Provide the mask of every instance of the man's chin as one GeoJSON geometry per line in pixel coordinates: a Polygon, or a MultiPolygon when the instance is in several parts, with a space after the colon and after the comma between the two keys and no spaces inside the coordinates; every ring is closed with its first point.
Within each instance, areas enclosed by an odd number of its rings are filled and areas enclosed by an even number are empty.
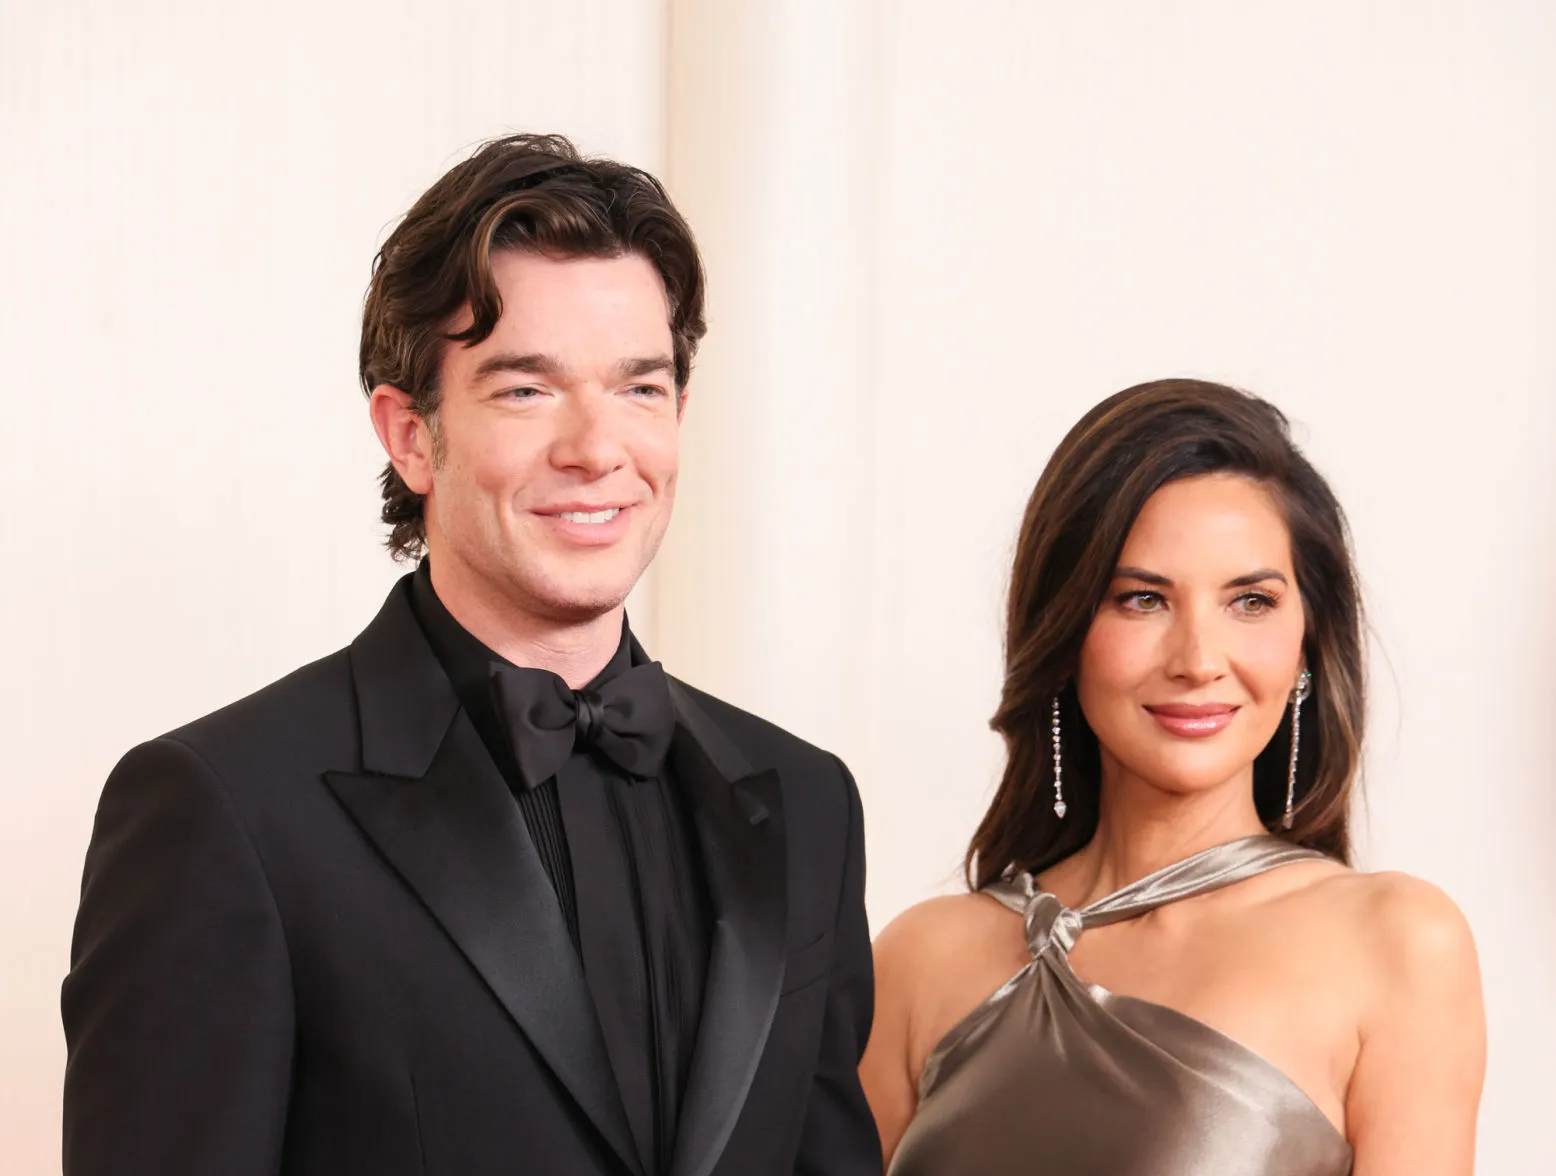
{"type": "Polygon", "coordinates": [[[636,581],[632,584],[605,584],[549,585],[545,589],[528,593],[527,604],[553,622],[570,625],[587,623],[596,620],[621,608],[636,581]]]}
{"type": "Polygon", "coordinates": [[[519,548],[500,571],[510,605],[553,624],[574,625],[590,622],[621,608],[639,581],[647,564],[641,552],[623,545],[615,550],[602,550],[588,556],[551,551],[538,545],[529,548],[526,559],[519,548]]]}
{"type": "Polygon", "coordinates": [[[618,609],[625,603],[625,596],[611,601],[599,600],[547,602],[544,606],[547,618],[559,624],[572,625],[583,625],[600,619],[618,609]]]}

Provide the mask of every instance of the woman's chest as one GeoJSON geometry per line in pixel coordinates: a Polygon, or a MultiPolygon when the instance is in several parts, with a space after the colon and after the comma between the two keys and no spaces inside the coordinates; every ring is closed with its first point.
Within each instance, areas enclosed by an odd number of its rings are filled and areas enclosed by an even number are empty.
{"type": "Polygon", "coordinates": [[[1344,1095],[1356,1058],[1360,997],[1356,962],[1333,937],[1326,940],[1300,926],[1256,925],[1247,921],[1207,919],[1195,924],[1164,924],[1143,920],[1085,931],[1069,953],[1068,966],[1077,978],[1119,996],[1162,1006],[1217,1031],[1275,1067],[1311,1099],[1343,1133],[1344,1095]]]}

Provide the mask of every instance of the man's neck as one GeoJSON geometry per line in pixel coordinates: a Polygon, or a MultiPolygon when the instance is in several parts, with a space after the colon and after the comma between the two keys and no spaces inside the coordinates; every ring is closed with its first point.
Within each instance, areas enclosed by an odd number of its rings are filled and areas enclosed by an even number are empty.
{"type": "Polygon", "coordinates": [[[433,559],[430,569],[432,586],[440,602],[457,623],[489,649],[518,666],[547,670],[557,674],[573,689],[582,688],[603,670],[620,646],[625,606],[619,605],[602,614],[577,621],[547,617],[521,607],[495,591],[484,590],[475,579],[443,571],[444,565],[433,559]]]}

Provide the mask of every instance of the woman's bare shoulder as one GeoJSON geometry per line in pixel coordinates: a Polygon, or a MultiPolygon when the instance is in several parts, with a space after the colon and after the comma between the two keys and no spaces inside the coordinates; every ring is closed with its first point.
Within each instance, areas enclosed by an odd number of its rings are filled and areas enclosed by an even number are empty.
{"type": "Polygon", "coordinates": [[[905,910],[884,929],[875,945],[878,1023],[884,1019],[900,1043],[906,1071],[915,1082],[927,1055],[944,1034],[1028,961],[1021,916],[989,895],[974,893],[931,898],[905,910]]]}
{"type": "Polygon", "coordinates": [[[991,936],[997,936],[1020,923],[1019,916],[989,896],[975,892],[934,897],[911,906],[894,918],[880,934],[875,943],[877,957],[908,957],[918,964],[946,953],[958,953],[988,944],[991,936]]]}
{"type": "Polygon", "coordinates": [[[1347,912],[1363,968],[1357,1032],[1358,1053],[1347,1091],[1346,1118],[1359,1166],[1377,1155],[1395,1156],[1401,1171],[1419,1169],[1428,1158],[1433,1171],[1469,1171],[1473,1149],[1475,1115],[1485,1075],[1486,1029],[1478,961],[1468,921],[1457,905],[1438,887],[1405,873],[1357,874],[1347,912]]]}
{"type": "Polygon", "coordinates": [[[1021,918],[992,898],[971,892],[923,900],[901,912],[880,932],[874,944],[876,1016],[860,1068],[861,1079],[877,1121],[888,1160],[916,1106],[918,1083],[926,1054],[947,1024],[947,1007],[966,1002],[960,994],[1005,951],[1012,940],[1021,942],[1021,918]]]}
{"type": "Polygon", "coordinates": [[[1322,917],[1364,956],[1370,968],[1388,979],[1476,968],[1474,942],[1467,919],[1456,903],[1442,889],[1418,877],[1396,871],[1364,872],[1345,867],[1319,873],[1294,898],[1322,917]]]}
{"type": "Polygon", "coordinates": [[[1374,945],[1374,958],[1387,969],[1419,976],[1426,972],[1453,971],[1475,966],[1475,947],[1468,921],[1456,903],[1436,885],[1408,874],[1393,871],[1357,875],[1355,912],[1358,927],[1374,945]]]}
{"type": "Polygon", "coordinates": [[[1023,951],[1022,918],[993,898],[976,892],[930,898],[903,911],[881,933],[874,946],[878,994],[890,1001],[893,993],[919,1013],[937,1008],[969,983],[976,985],[991,971],[1006,967],[1014,954],[1023,951]]]}

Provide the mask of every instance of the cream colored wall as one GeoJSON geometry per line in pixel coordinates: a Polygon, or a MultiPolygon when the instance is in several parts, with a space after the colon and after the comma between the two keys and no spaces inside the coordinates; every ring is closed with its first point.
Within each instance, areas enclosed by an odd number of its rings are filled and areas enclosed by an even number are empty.
{"type": "Polygon", "coordinates": [[[372,254],[389,226],[429,182],[479,138],[513,129],[563,130],[585,146],[658,168],[662,164],[664,10],[641,0],[572,0],[567,5],[473,0],[451,4],[97,3],[6,5],[0,19],[0,275],[0,354],[4,355],[3,549],[11,560],[0,583],[4,819],[0,821],[0,1008],[0,1171],[57,1172],[63,1044],[57,1009],[84,850],[102,780],[127,747],[233,699],[346,642],[368,621],[397,570],[378,547],[375,476],[382,460],[355,381],[356,332],[372,254]]]}
{"type": "Polygon", "coordinates": [[[0,16],[0,137],[12,160],[0,183],[0,342],[7,361],[4,547],[14,562],[0,589],[0,721],[8,751],[0,841],[5,950],[0,956],[0,1155],[8,1172],[57,1169],[60,1067],[57,997],[91,813],[105,772],[128,745],[236,697],[353,636],[396,572],[375,546],[375,446],[355,388],[353,342],[369,256],[394,216],[470,142],[508,128],[566,130],[587,147],[663,168],[709,251],[712,331],[694,383],[678,522],[634,621],[673,669],[846,755],[867,803],[874,922],[947,885],[1000,763],[986,724],[999,684],[999,598],[1019,509],[1050,448],[1086,406],[1130,381],[1179,372],[1240,382],[1280,402],[1350,509],[1380,645],[1365,860],[1429,876],[1462,902],[1479,934],[1493,1032],[1481,1170],[1527,1172],[1541,1157],[1546,1067],[1556,1043],[1556,876],[1544,849],[1556,811],[1546,734],[1556,699],[1556,623],[1541,601],[1556,567],[1556,221],[1556,13],[1541,0],[1089,5],[893,0],[690,0],[353,7],[285,2],[246,16],[183,1],[151,9],[98,2],[0,16]]]}
{"type": "Polygon", "coordinates": [[[1413,871],[1443,886],[1466,909],[1478,935],[1490,1015],[1490,1073],[1482,1118],[1481,1171],[1526,1172],[1541,1164],[1556,1022],[1556,870],[1548,849],[1556,819],[1550,716],[1556,712],[1556,615],[1544,602],[1556,562],[1556,10],[1544,1],[1274,4],[761,2],[721,9],[711,0],[672,4],[671,179],[709,250],[714,322],[691,409],[681,515],[661,565],[660,654],[681,673],[844,754],[860,778],[869,826],[870,908],[876,928],[909,903],[948,886],[1000,766],[1000,744],[985,728],[998,694],[1000,597],[1019,513],[1047,454],[1087,406],[1136,380],[1186,373],[1240,383],[1277,401],[1350,512],[1377,639],[1364,865],[1413,871]],[[710,67],[697,45],[718,9],[725,53],[710,67]]]}

